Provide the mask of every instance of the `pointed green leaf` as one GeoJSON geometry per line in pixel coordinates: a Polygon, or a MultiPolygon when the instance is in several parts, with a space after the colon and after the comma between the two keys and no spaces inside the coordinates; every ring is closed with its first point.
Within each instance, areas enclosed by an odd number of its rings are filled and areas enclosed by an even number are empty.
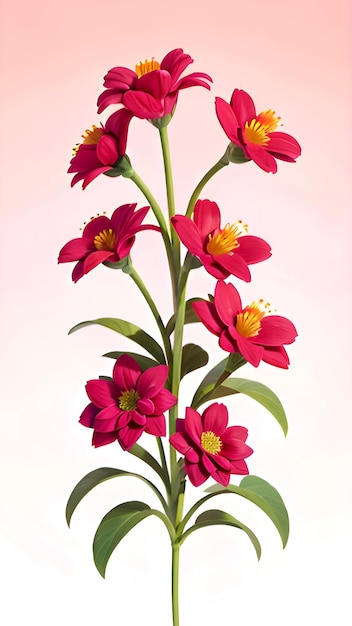
{"type": "Polygon", "coordinates": [[[111,351],[113,352],[106,353],[102,356],[117,360],[121,356],[126,354],[130,356],[137,362],[140,367],[142,371],[144,371],[152,367],[159,365],[157,361],[146,356],[138,354],[138,353],[122,351],[111,351]]]}
{"type": "Polygon", "coordinates": [[[93,488],[105,481],[117,477],[134,477],[139,479],[146,483],[154,492],[161,502],[166,512],[168,511],[167,505],[161,493],[153,483],[142,476],[138,474],[129,472],[115,468],[103,467],[88,473],[85,477],[81,479],[72,492],[67,503],[66,512],[66,521],[69,526],[73,513],[80,502],[93,488]]]}
{"type": "Polygon", "coordinates": [[[258,382],[240,378],[228,378],[222,385],[214,389],[208,399],[213,399],[223,397],[230,394],[242,393],[252,398],[261,404],[270,412],[280,425],[285,435],[287,435],[288,425],[286,415],[282,404],[276,394],[263,384],[258,382]]]}
{"type": "Polygon", "coordinates": [[[144,348],[161,364],[165,364],[165,357],[161,346],[147,333],[137,326],[125,320],[114,318],[97,318],[99,319],[84,321],[74,326],[69,332],[70,334],[84,327],[97,324],[113,330],[118,333],[123,335],[136,342],[144,348]]]}
{"type": "Polygon", "coordinates": [[[170,486],[169,476],[162,466],[160,465],[152,455],[141,446],[139,444],[135,444],[128,452],[148,464],[159,476],[168,490],[170,486]]]}
{"type": "Polygon", "coordinates": [[[284,548],[287,544],[289,533],[289,519],[287,510],[283,501],[279,493],[274,487],[264,480],[254,475],[249,475],[242,480],[239,486],[229,485],[225,488],[214,485],[205,490],[211,495],[205,497],[204,501],[216,495],[222,495],[226,493],[234,493],[239,495],[254,503],[264,512],[265,512],[274,524],[278,531],[284,548]]]}
{"type": "Polygon", "coordinates": [[[207,374],[198,387],[194,395],[191,405],[195,410],[203,403],[208,400],[213,398],[214,390],[220,386],[224,380],[226,380],[231,373],[240,367],[246,364],[247,361],[238,353],[229,355],[229,357],[221,361],[213,368],[207,374]]]}
{"type": "MultiPolygon", "coordinates": [[[[203,298],[196,297],[190,299],[186,301],[185,318],[185,324],[196,323],[200,322],[199,318],[193,310],[192,303],[198,301],[203,301],[203,298]]],[[[175,327],[176,315],[173,315],[170,319],[166,326],[166,330],[169,336],[173,333],[175,327]]]]}
{"type": "Polygon", "coordinates": [[[191,343],[183,346],[182,354],[181,375],[181,379],[187,374],[199,368],[204,366],[208,363],[209,357],[207,352],[202,348],[199,345],[191,343]]]}
{"type": "Polygon", "coordinates": [[[172,540],[173,538],[173,528],[168,518],[159,511],[152,509],[144,503],[136,501],[131,501],[119,505],[110,511],[102,520],[96,532],[93,543],[93,549],[94,561],[97,568],[102,577],[105,577],[106,566],[113,551],[120,542],[128,533],[128,532],[140,522],[150,516],[155,515],[163,521],[167,528],[172,540]]]}
{"type": "Polygon", "coordinates": [[[221,510],[208,510],[199,515],[193,526],[186,531],[182,537],[181,544],[191,532],[210,525],[226,525],[241,529],[245,532],[251,541],[255,549],[259,561],[261,554],[261,547],[258,539],[254,533],[245,525],[231,515],[221,510]]]}

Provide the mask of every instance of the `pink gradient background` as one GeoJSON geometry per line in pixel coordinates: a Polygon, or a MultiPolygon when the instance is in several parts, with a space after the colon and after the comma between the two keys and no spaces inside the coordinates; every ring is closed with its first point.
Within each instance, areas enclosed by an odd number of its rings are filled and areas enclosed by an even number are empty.
{"type": "MultiPolygon", "coordinates": [[[[76,422],[86,403],[84,381],[110,371],[111,364],[99,356],[111,349],[131,349],[131,344],[103,329],[87,329],[68,338],[66,331],[78,321],[108,315],[129,319],[157,336],[151,316],[127,276],[100,268],[74,286],[70,281],[71,266],[56,266],[58,251],[91,215],[127,202],[146,203],[129,180],[100,177],[83,193],[78,186],[72,190],[66,172],[72,148],[84,130],[99,120],[95,105],[106,70],[116,65],[132,66],[145,57],[161,59],[171,48],[182,47],[196,59],[191,71],[206,71],[215,79],[211,94],[197,87],[181,94],[175,118],[169,128],[178,209],[180,213],[200,177],[223,153],[228,142],[214,115],[214,95],[228,99],[235,86],[250,91],[259,109],[274,108],[281,115],[285,130],[299,139],[304,152],[296,165],[280,163],[277,175],[266,174],[253,164],[224,168],[201,195],[218,201],[226,221],[247,220],[251,231],[272,243],[273,259],[252,269],[253,283],[239,287],[245,301],[264,296],[296,324],[300,338],[289,350],[292,363],[289,373],[262,364],[257,371],[247,365],[242,375],[266,383],[278,393],[286,409],[291,430],[286,441],[271,416],[246,397],[227,401],[233,422],[247,425],[254,454],[249,461],[250,470],[271,482],[281,491],[290,512],[292,531],[284,553],[272,523],[246,503],[228,500],[216,502],[253,528],[262,542],[263,556],[258,565],[248,540],[229,528],[214,528],[194,534],[181,553],[181,626],[219,623],[255,625],[344,624],[350,611],[348,575],[351,552],[351,410],[350,406],[351,294],[351,45],[349,2],[276,1],[241,3],[232,1],[160,3],[77,2],[3,1],[1,10],[2,68],[1,164],[2,184],[1,220],[2,363],[1,542],[4,597],[2,603],[6,626],[32,622],[39,626],[114,624],[166,626],[170,625],[170,547],[158,520],[147,520],[129,534],[111,559],[105,581],[96,573],[91,555],[91,541],[102,515],[125,498],[153,501],[146,489],[131,480],[102,485],[79,506],[70,531],[65,527],[64,508],[70,490],[85,473],[104,464],[142,472],[142,466],[113,446],[95,450],[90,447],[91,433],[76,422]]],[[[138,119],[131,126],[128,149],[133,165],[163,203],[165,198],[157,130],[138,119]]],[[[165,317],[170,313],[169,293],[160,261],[162,250],[155,233],[142,233],[132,256],[165,317]]],[[[213,338],[198,325],[186,330],[186,338],[202,343],[210,350],[211,364],[224,357],[213,338]]],[[[214,279],[199,270],[190,280],[189,297],[213,290],[214,279]]],[[[183,407],[203,373],[201,369],[184,384],[183,407]]],[[[200,495],[190,490],[189,501],[200,495]]]]}

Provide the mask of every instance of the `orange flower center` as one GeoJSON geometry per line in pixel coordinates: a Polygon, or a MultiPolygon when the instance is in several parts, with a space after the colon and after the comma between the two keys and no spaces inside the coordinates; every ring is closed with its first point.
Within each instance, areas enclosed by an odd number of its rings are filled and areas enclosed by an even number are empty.
{"type": "Polygon", "coordinates": [[[118,400],[119,408],[125,411],[130,411],[135,410],[137,403],[137,402],[140,398],[139,394],[137,393],[135,389],[130,389],[132,390],[127,390],[122,393],[118,400]]]}
{"type": "Polygon", "coordinates": [[[105,229],[95,236],[94,240],[94,244],[97,250],[108,250],[113,252],[115,248],[115,234],[112,228],[108,229],[105,229]]]}
{"type": "MultiPolygon", "coordinates": [[[[91,130],[87,129],[81,136],[83,140],[81,143],[87,145],[95,145],[99,143],[99,141],[104,133],[104,128],[93,125],[91,130]]],[[[74,146],[73,151],[73,156],[75,156],[81,144],[79,143],[74,146]]]]}
{"type": "Polygon", "coordinates": [[[144,75],[155,70],[159,70],[160,68],[160,64],[152,57],[151,61],[146,59],[144,62],[141,62],[135,66],[135,71],[137,75],[139,78],[144,75]]]}
{"type": "Polygon", "coordinates": [[[231,253],[233,249],[238,248],[240,244],[237,239],[248,232],[248,225],[239,220],[232,225],[228,224],[214,236],[209,235],[209,240],[207,246],[207,252],[212,255],[219,255],[231,253]]]}
{"type": "Polygon", "coordinates": [[[236,322],[236,329],[244,338],[254,337],[258,335],[261,329],[261,321],[265,315],[271,312],[269,303],[264,303],[264,300],[261,300],[254,302],[246,307],[242,312],[237,315],[236,322]]]}
{"type": "Polygon", "coordinates": [[[213,431],[202,432],[201,442],[202,448],[207,452],[213,455],[215,455],[221,451],[222,446],[222,442],[219,436],[216,436],[213,431]]]}
{"type": "Polygon", "coordinates": [[[256,118],[252,119],[250,123],[246,122],[245,124],[244,133],[245,140],[250,143],[265,146],[270,140],[269,134],[275,131],[281,118],[279,117],[275,117],[275,112],[269,109],[258,114],[256,118]]]}

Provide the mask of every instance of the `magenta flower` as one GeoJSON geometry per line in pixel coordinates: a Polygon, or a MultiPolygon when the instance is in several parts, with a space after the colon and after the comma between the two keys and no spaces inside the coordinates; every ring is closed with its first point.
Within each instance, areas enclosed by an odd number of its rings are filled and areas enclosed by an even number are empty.
{"type": "MultiPolygon", "coordinates": [[[[93,125],[92,130],[87,130],[82,136],[83,142],[74,149],[74,155],[70,163],[68,173],[72,173],[77,172],[71,182],[71,187],[81,180],[83,180],[82,188],[85,189],[89,183],[99,175],[115,169],[119,165],[119,161],[125,154],[127,141],[128,127],[133,115],[125,109],[121,109],[110,116],[104,126],[98,127],[93,125]]],[[[119,173],[117,168],[115,176],[119,173]]]]}
{"type": "Polygon", "coordinates": [[[124,450],[129,450],[141,436],[143,432],[159,437],[166,435],[166,426],[164,412],[176,404],[177,398],[168,390],[164,388],[168,373],[168,367],[163,365],[150,368],[142,372],[137,362],[126,353],[117,360],[113,369],[113,380],[91,380],[87,382],[86,388],[87,394],[91,402],[85,409],[81,415],[79,421],[83,425],[94,429],[92,445],[96,447],[106,445],[117,440],[124,450]]]}
{"type": "Polygon", "coordinates": [[[294,325],[286,318],[281,316],[268,314],[270,305],[262,300],[257,301],[243,308],[239,293],[232,284],[227,284],[219,279],[215,289],[214,302],[194,302],[192,306],[197,315],[208,330],[219,337],[219,344],[222,349],[231,353],[240,353],[248,362],[257,367],[261,360],[278,367],[288,369],[289,359],[283,345],[293,343],[297,335],[294,325]]]}
{"type": "Polygon", "coordinates": [[[184,465],[186,473],[194,486],[198,486],[204,483],[210,476],[219,483],[225,486],[229,484],[230,474],[248,474],[248,468],[244,459],[251,455],[253,451],[245,442],[247,438],[248,432],[246,428],[241,426],[235,426],[227,427],[228,421],[228,412],[226,406],[222,404],[214,403],[205,409],[202,416],[192,408],[187,407],[185,420],[178,420],[178,430],[182,431],[174,433],[170,438],[170,442],[175,449],[185,456],[184,465]]]}
{"type": "Polygon", "coordinates": [[[242,90],[235,89],[233,93],[229,104],[221,98],[216,97],[216,112],[221,125],[231,142],[242,149],[245,157],[252,160],[265,171],[275,173],[277,169],[276,159],[292,162],[301,154],[301,149],[299,144],[292,136],[282,132],[275,132],[281,117],[275,117],[275,112],[269,109],[257,115],[254,103],[249,94],[242,90]]]}
{"type": "Polygon", "coordinates": [[[193,59],[180,48],[169,52],[164,58],[160,64],[154,60],[142,62],[136,65],[135,72],[125,67],[116,67],[108,71],[104,79],[104,85],[107,89],[98,97],[98,113],[102,112],[108,106],[112,104],[123,104],[134,116],[145,119],[154,119],[161,118],[172,113],[177,101],[179,90],[194,86],[201,86],[211,89],[206,81],[213,81],[207,74],[196,72],[180,79],[180,77],[185,68],[192,63],[193,59]]]}
{"type": "Polygon", "coordinates": [[[92,219],[85,227],[82,233],[82,237],[71,240],[60,250],[58,261],[60,263],[78,261],[72,272],[72,278],[75,283],[83,276],[103,262],[118,263],[128,255],[134,243],[136,233],[145,229],[160,230],[158,226],[141,224],[150,207],[145,207],[135,211],[136,204],[127,204],[119,207],[113,212],[111,219],[104,215],[92,219]]]}
{"type": "Polygon", "coordinates": [[[225,279],[231,274],[245,281],[250,281],[251,277],[248,265],[260,262],[271,256],[270,247],[263,239],[246,235],[248,227],[240,221],[232,225],[228,224],[221,230],[220,223],[220,212],[217,204],[208,200],[197,200],[194,211],[194,221],[185,216],[179,215],[174,216],[171,221],[181,241],[193,255],[197,256],[207,271],[216,278],[225,279]]]}

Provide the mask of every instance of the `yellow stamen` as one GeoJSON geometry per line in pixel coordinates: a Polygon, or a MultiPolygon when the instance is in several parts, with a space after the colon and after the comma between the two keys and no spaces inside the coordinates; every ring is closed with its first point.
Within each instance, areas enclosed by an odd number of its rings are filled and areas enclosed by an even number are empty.
{"type": "Polygon", "coordinates": [[[258,335],[261,329],[261,321],[264,316],[271,312],[269,303],[264,303],[264,300],[261,300],[254,302],[246,307],[242,312],[237,315],[236,322],[236,329],[244,338],[254,337],[258,335]]]}
{"type": "Polygon", "coordinates": [[[104,129],[102,127],[98,127],[94,125],[93,125],[91,130],[87,129],[85,132],[82,136],[83,141],[82,143],[87,145],[98,144],[99,141],[104,133],[104,129]]]}
{"type": "Polygon", "coordinates": [[[246,122],[245,124],[244,133],[245,140],[250,143],[265,146],[270,140],[269,133],[275,131],[281,118],[279,117],[275,117],[275,112],[269,109],[258,114],[256,118],[252,119],[250,123],[246,122]]]}
{"type": "Polygon", "coordinates": [[[160,68],[160,64],[152,57],[151,61],[146,59],[143,63],[142,61],[138,64],[135,67],[135,71],[137,75],[139,78],[144,75],[155,70],[159,70],[160,68]]]}
{"type": "Polygon", "coordinates": [[[94,244],[97,250],[107,250],[114,251],[115,247],[115,234],[112,228],[108,229],[110,230],[105,229],[95,236],[94,240],[94,244]]]}
{"type": "Polygon", "coordinates": [[[130,411],[135,410],[137,403],[137,402],[140,398],[139,394],[137,393],[135,389],[130,389],[132,390],[127,390],[122,393],[118,400],[119,406],[122,410],[126,411],[130,411]]]}
{"type": "Polygon", "coordinates": [[[248,232],[248,225],[239,220],[232,225],[228,224],[214,236],[209,235],[209,240],[207,246],[207,252],[212,255],[218,255],[231,253],[234,249],[239,247],[240,244],[237,239],[248,232]]]}
{"type": "Polygon", "coordinates": [[[202,447],[205,451],[211,453],[209,454],[216,455],[221,450],[222,446],[222,442],[219,436],[216,436],[213,431],[202,432],[201,443],[202,447]]]}

